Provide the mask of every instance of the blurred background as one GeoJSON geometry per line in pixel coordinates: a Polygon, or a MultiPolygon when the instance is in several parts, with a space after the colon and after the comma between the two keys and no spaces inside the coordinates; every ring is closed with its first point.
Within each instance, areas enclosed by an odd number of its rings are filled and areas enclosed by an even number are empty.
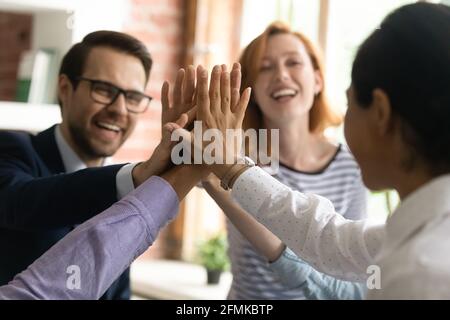
{"type": "MultiPolygon", "coordinates": [[[[371,31],[375,29],[387,13],[404,4],[415,2],[410,0],[107,0],[0,0],[0,129],[15,129],[38,132],[59,121],[60,115],[55,96],[57,74],[61,58],[72,45],[94,30],[107,29],[129,33],[145,43],[152,55],[154,63],[147,92],[155,98],[146,114],[142,115],[135,132],[113,159],[115,163],[139,161],[149,157],[160,139],[160,89],[164,80],[174,81],[177,69],[190,64],[202,64],[209,68],[218,63],[231,64],[238,59],[241,50],[273,20],[283,20],[310,37],[322,50],[326,65],[326,79],[329,95],[334,107],[345,113],[346,106],[345,91],[349,84],[351,65],[357,47],[371,31]]],[[[223,214],[203,190],[195,188],[183,202],[178,218],[163,230],[155,244],[133,266],[133,287],[137,298],[225,298],[231,275],[226,274],[218,285],[206,286],[202,269],[194,264],[198,261],[199,242],[226,231],[223,214]]],[[[371,193],[369,204],[369,214],[372,219],[383,221],[398,202],[396,194],[392,192],[371,193]]],[[[341,128],[333,134],[344,144],[341,128]]],[[[444,0],[439,2],[450,4],[450,0],[444,0]]]]}

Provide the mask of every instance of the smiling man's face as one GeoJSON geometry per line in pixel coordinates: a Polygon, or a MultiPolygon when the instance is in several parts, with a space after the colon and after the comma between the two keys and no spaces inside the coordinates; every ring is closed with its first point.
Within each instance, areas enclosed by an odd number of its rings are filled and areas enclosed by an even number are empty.
{"type": "MultiPolygon", "coordinates": [[[[61,125],[61,129],[65,138],[69,144],[83,161],[97,161],[101,158],[113,155],[131,134],[136,126],[138,114],[127,112],[125,97],[121,93],[112,105],[106,106],[93,100],[90,93],[92,83],[82,79],[74,91],[68,77],[60,79],[59,94],[62,105],[63,121],[61,125]]],[[[106,47],[99,47],[91,49],[81,76],[88,79],[104,81],[123,89],[144,92],[146,81],[145,70],[140,60],[134,56],[106,47]]]]}

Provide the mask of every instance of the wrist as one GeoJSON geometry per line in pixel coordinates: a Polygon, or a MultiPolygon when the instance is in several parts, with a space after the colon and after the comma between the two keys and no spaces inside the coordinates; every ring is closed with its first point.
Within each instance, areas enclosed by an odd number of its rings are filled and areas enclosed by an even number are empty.
{"type": "Polygon", "coordinates": [[[219,177],[221,181],[220,184],[223,189],[227,190],[231,189],[238,177],[245,171],[255,165],[254,161],[248,157],[243,157],[245,158],[238,159],[235,164],[220,167],[219,177]]]}
{"type": "Polygon", "coordinates": [[[134,167],[131,173],[133,182],[135,188],[137,187],[145,181],[145,179],[143,179],[143,175],[142,170],[143,162],[140,162],[134,167]]]}
{"type": "Polygon", "coordinates": [[[152,161],[148,160],[147,161],[141,162],[136,165],[133,169],[132,174],[133,182],[135,186],[136,187],[143,183],[144,182],[149,178],[154,175],[161,175],[162,171],[158,172],[157,168],[152,161]]]}
{"type": "Polygon", "coordinates": [[[238,171],[233,175],[228,184],[228,188],[231,189],[233,187],[235,182],[239,177],[242,174],[251,167],[245,165],[241,165],[238,171]]]}
{"type": "Polygon", "coordinates": [[[211,171],[221,180],[225,175],[235,164],[215,164],[211,166],[211,171]]]}

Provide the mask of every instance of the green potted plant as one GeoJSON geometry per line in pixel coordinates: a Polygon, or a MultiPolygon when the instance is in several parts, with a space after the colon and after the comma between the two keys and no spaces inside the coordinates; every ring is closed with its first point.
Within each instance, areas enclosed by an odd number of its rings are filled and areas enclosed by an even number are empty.
{"type": "Polygon", "coordinates": [[[226,236],[222,234],[218,234],[202,242],[199,246],[199,258],[200,264],[204,266],[206,270],[207,274],[207,284],[215,284],[219,283],[221,274],[225,270],[229,269],[229,259],[227,253],[228,245],[226,236]]]}

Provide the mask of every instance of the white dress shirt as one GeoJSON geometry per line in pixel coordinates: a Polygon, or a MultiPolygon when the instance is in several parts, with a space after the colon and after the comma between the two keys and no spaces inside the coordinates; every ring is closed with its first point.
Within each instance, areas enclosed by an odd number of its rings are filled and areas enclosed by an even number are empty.
{"type": "MultiPolygon", "coordinates": [[[[56,143],[60,153],[62,160],[64,166],[67,173],[70,173],[87,168],[86,164],[84,163],[69,145],[63,136],[59,125],[57,125],[55,129],[55,135],[56,143]]],[[[137,163],[133,164],[129,164],[125,165],[117,172],[116,179],[117,197],[119,201],[121,199],[134,189],[134,185],[132,177],[132,171],[134,167],[137,163]]],[[[111,158],[108,157],[103,160],[102,166],[111,165],[111,158]]]]}
{"type": "Polygon", "coordinates": [[[293,190],[282,184],[258,167],[253,167],[244,172],[234,183],[232,194],[233,199],[276,235],[300,257],[307,261],[318,270],[341,279],[359,281],[369,278],[368,267],[372,265],[379,267],[381,288],[368,290],[368,299],[450,299],[450,175],[444,175],[431,181],[408,196],[385,224],[375,224],[369,221],[355,221],[347,220],[335,212],[333,205],[325,198],[311,194],[304,194],[293,190]]]}

